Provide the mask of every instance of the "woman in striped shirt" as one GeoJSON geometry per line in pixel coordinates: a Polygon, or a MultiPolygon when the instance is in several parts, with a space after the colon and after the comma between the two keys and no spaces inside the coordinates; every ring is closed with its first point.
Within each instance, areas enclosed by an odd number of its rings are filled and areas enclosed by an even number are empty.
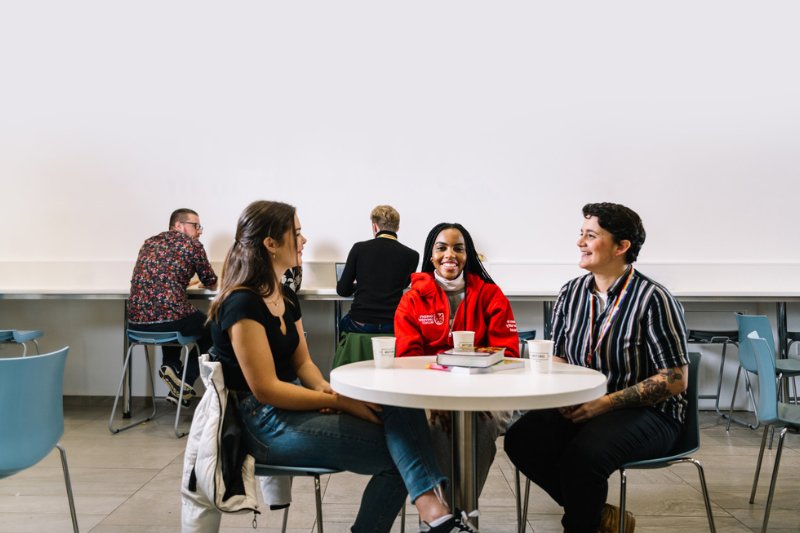
{"type": "MultiPolygon", "coordinates": [[[[572,280],[561,289],[555,305],[553,320],[554,360],[595,369],[608,376],[607,394],[599,399],[580,405],[530,412],[512,426],[505,437],[505,450],[514,464],[564,508],[563,525],[568,533],[618,531],[619,509],[606,503],[609,476],[625,463],[662,456],[669,452],[684,425],[688,363],[685,326],[682,308],[668,290],[632,268],[646,235],[640,218],[635,212],[617,203],[586,204],[578,246],[581,252],[580,264],[589,274],[572,280]]],[[[633,514],[626,513],[626,532],[633,532],[635,525],[633,514]]]]}

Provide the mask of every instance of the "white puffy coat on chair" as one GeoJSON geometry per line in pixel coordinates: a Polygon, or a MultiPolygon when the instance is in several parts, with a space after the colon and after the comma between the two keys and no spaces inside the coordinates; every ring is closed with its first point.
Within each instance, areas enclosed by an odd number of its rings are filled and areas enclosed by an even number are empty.
{"type": "Polygon", "coordinates": [[[208,533],[219,531],[222,512],[241,514],[254,512],[258,514],[258,505],[254,473],[254,458],[246,453],[237,432],[241,430],[234,415],[234,405],[228,406],[228,392],[224,382],[221,363],[210,361],[208,355],[204,354],[199,359],[201,374],[206,391],[196,409],[186,447],[181,488],[182,500],[182,533],[208,533]]]}

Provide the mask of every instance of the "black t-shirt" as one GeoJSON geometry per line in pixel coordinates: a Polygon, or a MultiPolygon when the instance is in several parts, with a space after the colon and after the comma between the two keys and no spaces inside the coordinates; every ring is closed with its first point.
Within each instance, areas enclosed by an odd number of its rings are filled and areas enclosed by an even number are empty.
{"type": "Polygon", "coordinates": [[[215,360],[221,362],[226,386],[231,390],[242,391],[252,391],[246,381],[233,349],[228,331],[231,326],[243,319],[251,319],[262,325],[265,329],[274,361],[277,377],[283,382],[293,382],[297,377],[292,366],[291,358],[299,344],[299,335],[294,323],[301,318],[301,310],[296,294],[292,291],[283,287],[283,293],[290,300],[285,302],[285,311],[283,317],[286,327],[286,334],[282,334],[280,319],[271,314],[262,298],[254,292],[245,289],[237,290],[229,294],[218,310],[217,316],[211,324],[211,333],[214,345],[213,350],[215,360]]]}

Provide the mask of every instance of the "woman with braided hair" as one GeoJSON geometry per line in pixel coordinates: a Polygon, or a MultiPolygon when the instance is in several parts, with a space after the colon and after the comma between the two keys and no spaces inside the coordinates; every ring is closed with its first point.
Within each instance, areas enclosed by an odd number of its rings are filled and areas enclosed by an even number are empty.
{"type": "MultiPolygon", "coordinates": [[[[395,329],[398,357],[430,355],[454,347],[452,331],[473,331],[475,347],[504,347],[506,356],[519,357],[519,340],[514,316],[508,300],[483,267],[469,233],[462,225],[455,223],[440,223],[429,232],[422,258],[422,272],[411,275],[411,288],[403,297],[395,314],[395,329]]],[[[482,489],[496,452],[495,441],[505,429],[509,419],[508,412],[483,412],[478,427],[478,489],[482,489]]],[[[429,417],[437,459],[446,476],[451,469],[450,411],[432,410],[429,417]]]]}

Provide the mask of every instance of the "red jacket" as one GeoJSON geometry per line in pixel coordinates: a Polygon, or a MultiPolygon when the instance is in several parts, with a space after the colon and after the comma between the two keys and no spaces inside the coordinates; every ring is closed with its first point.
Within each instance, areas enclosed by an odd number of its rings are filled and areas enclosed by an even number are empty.
{"type": "MultiPolygon", "coordinates": [[[[443,289],[436,284],[433,273],[416,273],[411,275],[411,288],[403,297],[396,311],[394,321],[397,353],[398,357],[409,356],[434,355],[439,351],[453,347],[452,335],[449,327],[450,311],[448,299],[443,289]]],[[[519,340],[514,316],[508,300],[497,285],[486,283],[479,277],[468,272],[465,299],[458,307],[453,324],[454,331],[475,331],[475,346],[506,347],[506,356],[519,357],[519,340]]]]}

